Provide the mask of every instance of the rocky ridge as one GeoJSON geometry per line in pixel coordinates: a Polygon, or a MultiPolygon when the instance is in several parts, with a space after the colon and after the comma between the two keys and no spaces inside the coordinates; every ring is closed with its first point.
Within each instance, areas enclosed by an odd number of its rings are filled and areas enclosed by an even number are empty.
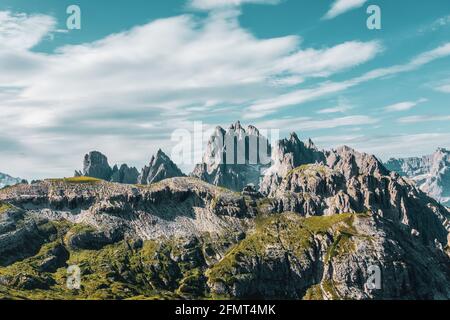
{"type": "Polygon", "coordinates": [[[155,183],[161,181],[165,179],[176,177],[183,177],[184,175],[180,169],[178,168],[176,164],[172,162],[170,158],[160,149],[155,156],[153,156],[148,166],[145,166],[138,177],[138,184],[150,184],[155,183]]]}
{"type": "Polygon", "coordinates": [[[126,164],[122,164],[119,168],[116,164],[113,168],[109,165],[107,157],[98,151],[93,151],[85,155],[84,162],[83,171],[75,171],[75,177],[85,176],[100,179],[107,181],[126,184],[149,184],[158,182],[168,178],[185,176],[180,170],[161,149],[159,150],[155,156],[153,156],[148,166],[145,166],[140,172],[134,167],[130,167],[126,164]]]}

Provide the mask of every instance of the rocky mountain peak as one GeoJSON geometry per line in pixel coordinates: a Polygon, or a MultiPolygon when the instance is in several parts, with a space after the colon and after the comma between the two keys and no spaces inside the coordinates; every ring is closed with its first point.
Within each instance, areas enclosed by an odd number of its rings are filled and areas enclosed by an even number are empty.
{"type": "Polygon", "coordinates": [[[326,163],[326,159],[324,153],[318,150],[314,144],[310,139],[306,144],[301,141],[296,133],[292,132],[289,137],[281,140],[272,148],[272,156],[271,167],[265,171],[265,174],[261,184],[261,191],[265,194],[270,194],[274,191],[285,176],[291,171],[300,166],[305,164],[326,163]]]}
{"type": "Polygon", "coordinates": [[[85,155],[83,172],[75,171],[75,176],[84,176],[91,177],[107,181],[126,184],[148,184],[155,183],[167,178],[178,177],[184,176],[181,171],[160,148],[157,153],[153,155],[148,166],[145,166],[140,172],[134,167],[129,167],[127,164],[115,165],[111,168],[105,155],[97,151],[93,151],[85,155]]]}
{"type": "Polygon", "coordinates": [[[92,151],[85,155],[84,159],[83,170],[83,175],[109,181],[111,177],[112,173],[112,169],[109,164],[106,156],[100,152],[96,151],[92,151]]]}
{"type": "Polygon", "coordinates": [[[162,180],[175,177],[183,177],[184,175],[174,162],[173,162],[160,148],[156,154],[157,155],[153,155],[148,166],[145,166],[138,177],[138,184],[150,184],[162,181],[162,180]]]}
{"type": "Polygon", "coordinates": [[[262,136],[257,128],[251,125],[245,130],[240,121],[230,125],[227,131],[218,126],[208,141],[206,150],[203,156],[202,162],[195,167],[191,175],[212,184],[228,188],[237,191],[241,191],[246,185],[251,184],[259,186],[261,175],[261,170],[267,162],[270,147],[267,138],[262,136]]]}
{"type": "Polygon", "coordinates": [[[341,172],[346,175],[347,178],[360,174],[375,175],[387,175],[388,171],[380,161],[373,155],[359,152],[348,146],[342,146],[330,152],[326,152],[327,161],[326,162],[328,166],[341,172]]]}

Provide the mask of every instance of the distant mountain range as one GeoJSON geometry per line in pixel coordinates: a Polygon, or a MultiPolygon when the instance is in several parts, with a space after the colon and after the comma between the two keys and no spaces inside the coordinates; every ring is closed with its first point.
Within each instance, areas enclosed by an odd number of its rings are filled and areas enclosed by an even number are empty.
{"type": "Polygon", "coordinates": [[[168,178],[185,176],[181,171],[161,149],[151,159],[149,165],[142,168],[140,172],[134,167],[130,167],[126,164],[122,164],[121,166],[115,165],[111,168],[105,155],[97,151],[93,151],[85,155],[84,159],[83,170],[81,171],[75,171],[75,177],[83,176],[96,178],[112,182],[128,184],[140,184],[145,185],[158,182],[168,178]]]}
{"type": "Polygon", "coordinates": [[[409,178],[415,182],[420,189],[446,206],[450,206],[450,151],[442,148],[441,148],[431,155],[420,157],[394,159],[394,158],[385,163],[387,169],[398,172],[401,175],[409,178]]]}
{"type": "MultiPolygon", "coordinates": [[[[238,122],[227,130],[217,127],[203,160],[187,178],[161,150],[141,172],[126,165],[110,167],[106,157],[97,151],[86,155],[82,172],[77,172],[74,178],[52,179],[0,189],[0,298],[63,299],[209,299],[213,298],[230,299],[450,299],[450,211],[418,188],[411,180],[387,169],[375,156],[344,147],[333,150],[319,150],[312,141],[301,141],[295,133],[271,146],[271,162],[250,161],[246,141],[258,135],[256,127],[243,128],[238,122]],[[243,163],[224,162],[231,148],[212,148],[212,142],[230,135],[236,143],[243,142],[243,163]],[[74,291],[66,286],[68,266],[79,266],[81,275],[81,287],[74,291]]],[[[420,171],[421,163],[413,168],[402,164],[403,174],[420,171]]]]}
{"type": "MultiPolygon", "coordinates": [[[[196,165],[190,176],[198,178],[214,185],[241,192],[249,183],[255,186],[263,193],[270,194],[272,186],[277,186],[285,174],[303,164],[319,162],[326,162],[324,155],[317,148],[311,140],[304,143],[294,134],[288,139],[284,139],[272,148],[267,140],[261,140],[269,145],[263,150],[271,150],[272,162],[268,165],[260,163],[252,164],[247,163],[227,165],[225,160],[227,155],[225,145],[219,150],[214,150],[214,144],[217,139],[225,139],[231,136],[240,141],[261,137],[258,129],[253,126],[243,127],[240,122],[233,124],[226,130],[219,126],[215,130],[209,141],[202,163],[196,165]],[[283,158],[287,150],[290,150],[288,158],[283,158]]],[[[159,150],[151,159],[149,164],[139,171],[133,167],[129,167],[126,163],[119,166],[110,167],[107,157],[99,152],[94,151],[85,156],[83,171],[75,171],[75,176],[87,176],[113,182],[132,184],[150,184],[169,178],[186,176],[177,166],[163,151],[159,150]]],[[[420,157],[391,159],[384,164],[385,168],[410,179],[424,192],[446,206],[450,206],[450,151],[441,148],[431,155],[420,157]]],[[[244,150],[244,154],[248,154],[248,150],[244,150]]]]}
{"type": "Polygon", "coordinates": [[[0,189],[6,187],[4,186],[9,186],[17,184],[23,181],[19,178],[15,178],[8,175],[0,172],[0,189]]]}

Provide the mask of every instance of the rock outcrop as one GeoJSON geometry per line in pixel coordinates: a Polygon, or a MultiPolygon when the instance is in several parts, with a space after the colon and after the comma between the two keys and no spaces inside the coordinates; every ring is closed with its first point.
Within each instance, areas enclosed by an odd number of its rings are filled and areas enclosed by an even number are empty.
{"type": "Polygon", "coordinates": [[[138,183],[143,185],[155,183],[159,182],[165,179],[177,177],[183,177],[184,175],[180,169],[178,168],[176,164],[172,162],[170,158],[161,150],[159,150],[156,155],[151,158],[149,165],[144,167],[138,177],[138,183]]]}
{"type": "Polygon", "coordinates": [[[215,130],[208,143],[206,151],[203,157],[203,162],[196,166],[191,175],[214,185],[223,187],[240,192],[243,188],[249,184],[253,184],[259,188],[262,171],[267,167],[269,158],[270,146],[266,137],[262,136],[256,127],[250,126],[245,130],[239,122],[230,126],[228,130],[218,127],[215,130]]]}
{"type": "Polygon", "coordinates": [[[418,158],[390,159],[385,165],[389,170],[398,172],[401,175],[413,180],[420,189],[446,206],[450,206],[450,151],[440,148],[434,154],[418,158]]]}
{"type": "Polygon", "coordinates": [[[109,181],[111,177],[113,171],[109,164],[106,156],[101,153],[97,151],[92,151],[85,155],[83,166],[83,176],[91,177],[109,181]]]}

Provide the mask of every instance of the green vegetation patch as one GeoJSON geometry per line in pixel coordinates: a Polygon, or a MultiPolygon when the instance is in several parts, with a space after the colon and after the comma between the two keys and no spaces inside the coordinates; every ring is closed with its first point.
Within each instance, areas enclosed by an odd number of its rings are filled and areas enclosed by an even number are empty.
{"type": "Polygon", "coordinates": [[[0,214],[2,214],[14,208],[13,207],[13,206],[7,203],[3,202],[0,201],[0,214]]]}
{"type": "Polygon", "coordinates": [[[311,248],[313,244],[314,235],[328,233],[332,235],[340,234],[339,228],[351,230],[354,214],[345,214],[326,216],[304,218],[295,213],[286,213],[279,215],[261,215],[256,218],[255,223],[256,224],[254,232],[249,235],[229,251],[222,260],[207,270],[206,275],[210,284],[222,283],[231,288],[240,277],[253,277],[253,274],[242,274],[242,262],[250,262],[255,258],[262,260],[267,256],[267,250],[271,247],[277,246],[285,250],[300,262],[303,261],[306,254],[311,248]]]}
{"type": "Polygon", "coordinates": [[[323,293],[322,289],[320,284],[316,284],[318,285],[311,286],[307,291],[304,297],[303,296],[303,300],[313,300],[317,301],[320,300],[324,300],[323,293]]]}
{"type": "Polygon", "coordinates": [[[91,177],[82,176],[80,177],[76,177],[57,179],[49,179],[46,181],[55,182],[59,182],[71,184],[89,184],[98,183],[102,181],[103,180],[91,177]]]}
{"type": "Polygon", "coordinates": [[[333,172],[332,169],[329,168],[323,165],[315,164],[305,164],[291,170],[290,170],[286,176],[288,178],[295,174],[304,175],[302,174],[311,175],[318,173],[324,175],[333,172]]]}

